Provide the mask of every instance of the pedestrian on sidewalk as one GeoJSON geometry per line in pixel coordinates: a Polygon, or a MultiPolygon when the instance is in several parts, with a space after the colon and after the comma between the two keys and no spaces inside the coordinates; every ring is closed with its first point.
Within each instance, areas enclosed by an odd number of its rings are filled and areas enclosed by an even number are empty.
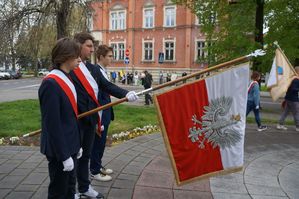
{"type": "MultiPolygon", "coordinates": [[[[144,87],[144,89],[148,89],[151,88],[152,84],[153,81],[152,76],[146,69],[144,72],[144,74],[142,80],[142,84],[144,87]]],[[[151,95],[148,93],[146,93],[145,96],[145,105],[150,105],[150,103],[153,104],[153,101],[151,95]]]]}
{"type": "Polygon", "coordinates": [[[299,131],[299,99],[298,95],[299,89],[299,66],[297,66],[296,65],[295,70],[297,74],[296,75],[292,81],[287,91],[284,102],[283,103],[283,111],[279,120],[279,122],[277,125],[277,129],[283,130],[287,130],[287,127],[285,126],[284,125],[285,120],[289,113],[290,112],[292,113],[295,123],[296,127],[295,130],[298,131],[299,131]]]}
{"type": "Polygon", "coordinates": [[[252,80],[248,88],[248,97],[247,102],[246,117],[252,110],[254,113],[255,119],[258,126],[258,132],[263,131],[267,129],[267,126],[265,126],[261,125],[260,113],[259,111],[260,97],[260,93],[259,86],[258,82],[260,78],[261,77],[259,72],[255,71],[253,71],[251,76],[251,80],[252,80]]]}
{"type": "Polygon", "coordinates": [[[75,169],[77,160],[82,154],[82,149],[80,149],[80,133],[77,118],[77,94],[74,86],[72,82],[69,78],[69,72],[79,65],[81,61],[80,57],[80,47],[74,40],[67,38],[59,39],[52,51],[52,59],[53,69],[44,79],[38,91],[42,121],[41,145],[40,143],[41,153],[45,155],[48,161],[48,166],[50,181],[48,189],[48,199],[71,199],[75,198],[76,188],[76,176],[75,169]]]}

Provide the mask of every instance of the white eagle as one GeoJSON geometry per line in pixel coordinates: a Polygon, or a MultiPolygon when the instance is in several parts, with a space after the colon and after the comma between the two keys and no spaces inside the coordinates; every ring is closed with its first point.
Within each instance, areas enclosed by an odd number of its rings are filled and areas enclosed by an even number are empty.
{"type": "Polygon", "coordinates": [[[223,97],[225,96],[212,100],[209,105],[204,107],[204,114],[201,119],[201,121],[198,120],[196,114],[193,115],[191,120],[193,121],[195,126],[189,129],[189,137],[192,142],[199,142],[199,146],[201,149],[205,148],[205,141],[212,144],[213,148],[218,146],[221,148],[231,147],[241,140],[242,136],[239,132],[232,128],[232,124],[233,125],[241,121],[240,114],[234,115],[229,116],[228,113],[231,107],[233,99],[230,97],[223,97]],[[196,124],[202,125],[202,128],[196,128],[196,124]]]}

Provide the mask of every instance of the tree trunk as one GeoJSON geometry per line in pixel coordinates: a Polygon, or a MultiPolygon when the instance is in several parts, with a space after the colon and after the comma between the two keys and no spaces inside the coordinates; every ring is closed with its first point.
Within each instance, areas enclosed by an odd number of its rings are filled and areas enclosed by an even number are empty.
{"type": "Polygon", "coordinates": [[[60,7],[59,5],[56,11],[57,19],[56,17],[57,33],[57,39],[59,39],[68,36],[67,27],[67,20],[69,15],[70,9],[70,0],[65,0],[61,1],[60,7]]]}
{"type": "Polygon", "coordinates": [[[256,32],[255,41],[259,43],[261,46],[262,49],[263,47],[263,31],[264,15],[264,0],[257,0],[256,15],[256,23],[255,21],[256,32]]]}

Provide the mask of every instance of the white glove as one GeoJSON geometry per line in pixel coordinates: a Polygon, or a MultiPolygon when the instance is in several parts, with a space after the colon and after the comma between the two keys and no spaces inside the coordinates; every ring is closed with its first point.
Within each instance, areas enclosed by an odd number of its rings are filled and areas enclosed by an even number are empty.
{"type": "Polygon", "coordinates": [[[259,109],[259,106],[256,106],[255,109],[259,109]]]}
{"type": "Polygon", "coordinates": [[[77,159],[80,159],[82,157],[83,151],[82,146],[79,150],[79,152],[77,154],[77,159]]]}
{"type": "Polygon", "coordinates": [[[64,167],[63,171],[72,171],[74,168],[74,163],[72,158],[70,156],[67,160],[63,161],[63,165],[64,167]]]}
{"type": "Polygon", "coordinates": [[[101,130],[100,128],[101,132],[104,131],[104,125],[101,125],[101,130]]]}
{"type": "Polygon", "coordinates": [[[130,103],[131,102],[136,101],[139,97],[137,95],[135,91],[129,91],[126,95],[126,97],[130,103]]]}

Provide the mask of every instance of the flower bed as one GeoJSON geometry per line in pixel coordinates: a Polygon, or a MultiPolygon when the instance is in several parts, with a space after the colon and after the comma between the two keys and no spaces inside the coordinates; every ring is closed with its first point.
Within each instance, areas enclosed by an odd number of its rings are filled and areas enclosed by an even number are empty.
{"type": "MultiPolygon", "coordinates": [[[[160,128],[158,126],[154,125],[149,125],[142,127],[143,128],[138,127],[132,130],[118,133],[107,137],[107,146],[110,146],[114,144],[118,144],[124,141],[140,136],[153,133],[160,132],[160,128]]],[[[0,145],[5,145],[34,146],[39,146],[40,144],[40,136],[26,137],[27,138],[20,137],[14,136],[16,137],[10,137],[0,138],[0,145]]]]}

